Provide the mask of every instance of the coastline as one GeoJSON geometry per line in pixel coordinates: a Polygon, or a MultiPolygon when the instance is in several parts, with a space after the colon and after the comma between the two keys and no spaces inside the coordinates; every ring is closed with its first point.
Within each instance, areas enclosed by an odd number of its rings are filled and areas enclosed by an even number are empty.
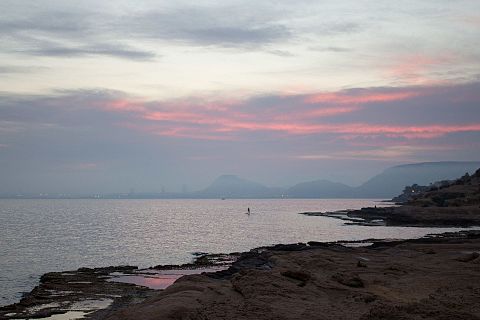
{"type": "Polygon", "coordinates": [[[244,254],[226,271],[183,277],[167,289],[141,303],[113,313],[105,319],[136,319],[140,314],[142,319],[345,319],[476,319],[480,316],[478,281],[480,277],[480,231],[467,231],[420,239],[397,241],[375,241],[371,246],[354,248],[332,243],[317,243],[282,245],[256,249],[244,254]]]}
{"type": "MultiPolygon", "coordinates": [[[[432,308],[429,296],[434,295],[436,300],[441,288],[452,290],[463,297],[469,297],[474,300],[480,298],[480,291],[469,288],[472,279],[480,279],[480,230],[470,230],[399,241],[370,239],[348,242],[314,242],[291,244],[281,244],[253,249],[247,252],[224,255],[199,254],[191,264],[158,266],[147,269],[125,266],[89,269],[81,268],[75,271],[47,273],[43,276],[39,285],[22,299],[20,303],[0,308],[0,319],[36,318],[53,319],[68,319],[68,316],[92,319],[138,319],[138,314],[142,314],[142,319],[202,319],[201,314],[209,319],[220,319],[227,314],[236,319],[282,319],[280,312],[289,312],[296,315],[285,319],[307,318],[322,319],[319,307],[328,310],[337,310],[328,319],[382,319],[371,315],[381,314],[385,308],[400,316],[412,308],[412,301],[425,301],[413,309],[430,319],[423,312],[432,308]],[[112,277],[149,275],[182,270],[162,291],[130,283],[111,281],[112,277]],[[424,292],[420,298],[416,292],[410,302],[408,292],[417,290],[424,276],[428,278],[427,287],[420,286],[424,292]],[[356,310],[355,317],[346,317],[346,310],[356,310]],[[71,292],[63,296],[57,292],[71,292]],[[85,308],[84,301],[91,302],[85,308]]],[[[475,307],[467,300],[455,303],[456,312],[464,312],[475,307]]],[[[448,312],[439,307],[438,312],[448,312]]]]}
{"type": "Polygon", "coordinates": [[[423,207],[408,205],[393,207],[388,207],[362,208],[358,210],[342,210],[334,212],[303,212],[299,214],[310,216],[321,216],[334,218],[342,220],[348,225],[375,226],[423,227],[425,228],[444,227],[465,227],[480,226],[480,206],[450,207],[423,207]]]}
{"type": "Polygon", "coordinates": [[[26,293],[18,303],[0,307],[0,319],[28,319],[32,318],[41,319],[78,319],[82,318],[103,319],[106,315],[118,310],[140,302],[173,284],[178,279],[183,276],[207,272],[216,272],[228,268],[241,253],[221,254],[212,254],[198,253],[192,263],[176,265],[159,265],[148,268],[140,269],[136,266],[115,266],[92,268],[83,267],[75,270],[56,272],[50,272],[42,275],[37,286],[28,293],[26,293]]]}

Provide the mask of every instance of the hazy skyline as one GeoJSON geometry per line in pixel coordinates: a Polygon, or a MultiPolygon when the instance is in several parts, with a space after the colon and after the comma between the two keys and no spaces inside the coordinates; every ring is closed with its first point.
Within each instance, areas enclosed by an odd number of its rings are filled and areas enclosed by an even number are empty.
{"type": "Polygon", "coordinates": [[[81,2],[8,0],[0,2],[0,80],[0,192],[55,192],[82,193],[142,191],[180,191],[184,183],[191,190],[202,188],[221,174],[234,174],[272,186],[283,186],[320,178],[357,185],[389,166],[405,163],[447,160],[480,160],[480,17],[480,3],[476,1],[403,1],[397,2],[359,1],[178,1],[172,2],[150,1],[81,2]]]}

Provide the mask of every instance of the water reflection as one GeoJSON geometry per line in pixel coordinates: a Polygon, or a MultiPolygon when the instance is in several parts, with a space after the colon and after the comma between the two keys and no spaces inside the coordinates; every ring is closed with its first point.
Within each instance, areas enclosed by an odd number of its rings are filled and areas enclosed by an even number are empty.
{"type": "Polygon", "coordinates": [[[150,289],[159,290],[165,289],[174,283],[176,280],[185,275],[200,274],[204,272],[213,272],[222,270],[228,267],[214,267],[210,268],[206,268],[169,270],[140,270],[133,274],[111,273],[112,278],[108,279],[108,281],[133,284],[150,288],[150,289]]]}
{"type": "Polygon", "coordinates": [[[30,291],[38,282],[39,277],[44,273],[54,271],[75,270],[81,267],[99,267],[113,265],[137,265],[143,268],[161,264],[177,264],[191,262],[193,252],[223,253],[245,251],[255,247],[274,244],[312,241],[357,240],[371,238],[416,238],[431,233],[448,231],[443,229],[349,226],[345,226],[342,221],[331,218],[302,216],[298,212],[327,211],[354,209],[382,204],[372,199],[303,199],[179,200],[12,200],[0,199],[0,306],[18,301],[22,292],[30,291]],[[251,209],[251,215],[244,214],[247,208],[251,209]]]}
{"type": "Polygon", "coordinates": [[[156,277],[140,275],[124,275],[126,276],[121,276],[110,279],[108,281],[116,282],[127,283],[133,284],[146,287],[157,290],[164,289],[173,284],[176,280],[183,275],[164,275],[160,277],[156,277]]]}

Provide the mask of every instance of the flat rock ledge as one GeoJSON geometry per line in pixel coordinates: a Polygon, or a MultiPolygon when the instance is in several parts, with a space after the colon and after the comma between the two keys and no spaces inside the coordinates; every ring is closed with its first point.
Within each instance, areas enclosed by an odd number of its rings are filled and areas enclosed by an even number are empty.
{"type": "Polygon", "coordinates": [[[480,231],[471,230],[430,236],[419,239],[393,241],[372,239],[339,243],[325,243],[312,241],[307,243],[286,244],[257,248],[241,254],[215,255],[198,254],[198,262],[179,266],[157,266],[149,271],[186,269],[213,266],[217,263],[223,266],[224,270],[185,275],[163,290],[154,290],[137,285],[108,281],[114,273],[138,275],[140,271],[135,267],[125,266],[89,269],[82,268],[72,272],[47,273],[41,279],[40,285],[24,297],[20,303],[0,308],[0,319],[51,319],[58,314],[88,319],[199,319],[270,319],[355,319],[366,320],[389,319],[480,319],[480,231]],[[349,245],[370,244],[362,247],[349,245]]]}
{"type": "Polygon", "coordinates": [[[344,210],[332,212],[303,212],[298,214],[315,217],[318,216],[330,217],[342,220],[348,225],[377,226],[393,226],[416,227],[465,227],[480,226],[480,206],[450,207],[423,207],[403,205],[396,207],[370,207],[357,210],[344,210]]]}
{"type": "Polygon", "coordinates": [[[53,319],[79,319],[103,319],[108,315],[120,309],[137,304],[159,292],[143,285],[114,281],[120,277],[138,277],[153,278],[158,272],[167,271],[175,271],[174,277],[171,281],[172,283],[183,274],[198,273],[205,271],[224,269],[231,265],[240,254],[239,253],[223,254],[194,253],[194,262],[180,265],[160,265],[145,269],[139,269],[135,266],[114,266],[98,268],[82,268],[73,271],[55,272],[46,273],[40,279],[39,285],[30,292],[24,295],[20,302],[11,305],[0,307],[0,319],[53,319]]]}
{"type": "Polygon", "coordinates": [[[220,272],[182,277],[171,286],[141,303],[116,311],[105,319],[213,319],[270,319],[355,319],[366,320],[389,319],[399,320],[408,319],[480,319],[480,231],[468,231],[458,233],[448,233],[421,239],[398,241],[374,241],[369,247],[348,247],[333,243],[328,244],[315,242],[275,246],[255,249],[242,255],[229,269],[220,272]]]}

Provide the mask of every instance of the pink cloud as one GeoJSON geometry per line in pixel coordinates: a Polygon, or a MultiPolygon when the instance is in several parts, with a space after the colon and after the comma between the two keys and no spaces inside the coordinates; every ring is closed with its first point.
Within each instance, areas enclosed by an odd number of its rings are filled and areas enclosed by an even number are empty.
{"type": "Polygon", "coordinates": [[[453,63],[455,59],[452,55],[446,54],[442,54],[434,56],[430,56],[422,54],[410,54],[401,56],[393,60],[395,62],[388,69],[386,73],[387,77],[393,77],[396,79],[400,79],[410,84],[437,85],[446,83],[446,81],[437,77],[433,77],[429,74],[434,70],[449,64],[453,63]]]}
{"type": "Polygon", "coordinates": [[[204,129],[196,128],[187,125],[163,124],[154,123],[140,124],[136,124],[128,122],[124,122],[119,124],[121,126],[129,129],[154,135],[161,136],[176,138],[185,138],[207,140],[235,140],[235,137],[229,136],[227,132],[222,132],[213,128],[204,129]]]}
{"type": "Polygon", "coordinates": [[[337,125],[323,124],[312,125],[299,123],[297,124],[257,124],[253,126],[245,125],[242,128],[258,130],[266,130],[281,131],[293,134],[307,134],[330,133],[335,133],[351,135],[373,135],[384,135],[392,137],[419,138],[431,138],[450,133],[476,131],[480,131],[480,124],[458,125],[435,125],[413,126],[407,126],[375,125],[364,123],[353,123],[337,125]]]}
{"type": "Polygon", "coordinates": [[[340,93],[324,93],[310,96],[305,99],[305,103],[328,103],[328,102],[340,104],[362,104],[374,102],[387,102],[403,100],[419,95],[419,92],[411,92],[407,91],[407,92],[380,93],[368,93],[357,95],[350,96],[340,93]]]}
{"type": "Polygon", "coordinates": [[[101,107],[106,110],[112,111],[127,112],[142,112],[146,111],[146,109],[143,102],[136,101],[127,99],[116,99],[118,100],[106,101],[100,104],[100,108],[101,107]]]}
{"type": "MultiPolygon", "coordinates": [[[[480,124],[454,125],[436,125],[410,126],[374,125],[366,123],[352,123],[335,125],[327,124],[289,123],[263,122],[246,122],[231,120],[226,120],[214,126],[206,128],[194,128],[186,126],[181,127],[175,126],[170,127],[166,126],[158,126],[152,125],[147,128],[143,127],[144,131],[161,135],[170,136],[220,140],[231,139],[223,134],[238,132],[253,131],[263,131],[276,132],[294,135],[329,134],[337,134],[348,139],[357,138],[361,136],[381,136],[393,138],[420,139],[431,139],[451,133],[468,132],[480,132],[480,124]]],[[[136,128],[142,130],[142,127],[136,128]]]]}
{"type": "Polygon", "coordinates": [[[181,121],[194,123],[195,122],[200,123],[206,120],[202,116],[202,115],[189,112],[178,112],[172,111],[174,112],[162,111],[156,111],[148,112],[148,111],[143,114],[143,118],[148,120],[157,121],[181,121]]]}
{"type": "Polygon", "coordinates": [[[277,120],[282,120],[286,121],[294,119],[308,119],[317,118],[330,117],[343,114],[346,114],[361,110],[361,108],[357,106],[339,106],[335,107],[316,108],[300,113],[286,114],[282,114],[274,117],[277,120]]]}
{"type": "Polygon", "coordinates": [[[362,137],[377,137],[410,139],[431,139],[452,133],[463,132],[480,131],[480,124],[475,122],[460,124],[452,124],[432,123],[420,125],[371,123],[367,120],[359,121],[343,121],[341,117],[354,112],[360,113],[373,105],[402,101],[408,107],[408,101],[419,97],[431,96],[448,89],[429,87],[406,87],[408,88],[355,90],[306,95],[274,97],[270,103],[266,103],[264,98],[258,106],[254,99],[243,101],[211,101],[191,98],[183,101],[156,101],[142,102],[138,100],[119,99],[104,102],[103,109],[109,112],[127,114],[132,122],[122,122],[123,126],[139,131],[162,136],[216,140],[227,140],[238,139],[246,132],[268,132],[286,135],[299,135],[332,134],[344,140],[350,140],[362,137]]]}
{"type": "Polygon", "coordinates": [[[480,131],[480,124],[452,125],[440,125],[406,126],[400,126],[361,124],[351,124],[346,128],[332,128],[333,131],[339,133],[344,133],[352,135],[383,135],[391,137],[402,137],[410,139],[419,138],[432,138],[441,136],[449,133],[468,132],[480,131]]]}
{"type": "Polygon", "coordinates": [[[213,108],[211,104],[204,105],[200,104],[192,105],[176,103],[170,106],[166,103],[158,104],[150,103],[148,108],[134,103],[130,104],[123,100],[114,104],[107,104],[106,110],[120,112],[134,112],[138,117],[148,121],[161,123],[157,127],[163,126],[163,130],[154,130],[159,134],[170,136],[182,136],[187,137],[212,136],[203,134],[199,135],[200,131],[215,133],[222,133],[240,131],[275,131],[291,133],[308,133],[314,131],[312,126],[301,122],[304,119],[318,118],[338,115],[359,110],[359,107],[347,106],[306,109],[302,107],[297,108],[277,114],[274,109],[260,113],[241,111],[242,106],[231,106],[215,104],[213,108]],[[201,125],[200,129],[191,127],[196,125],[201,125]],[[186,133],[190,131],[197,131],[194,133],[186,133]]]}

